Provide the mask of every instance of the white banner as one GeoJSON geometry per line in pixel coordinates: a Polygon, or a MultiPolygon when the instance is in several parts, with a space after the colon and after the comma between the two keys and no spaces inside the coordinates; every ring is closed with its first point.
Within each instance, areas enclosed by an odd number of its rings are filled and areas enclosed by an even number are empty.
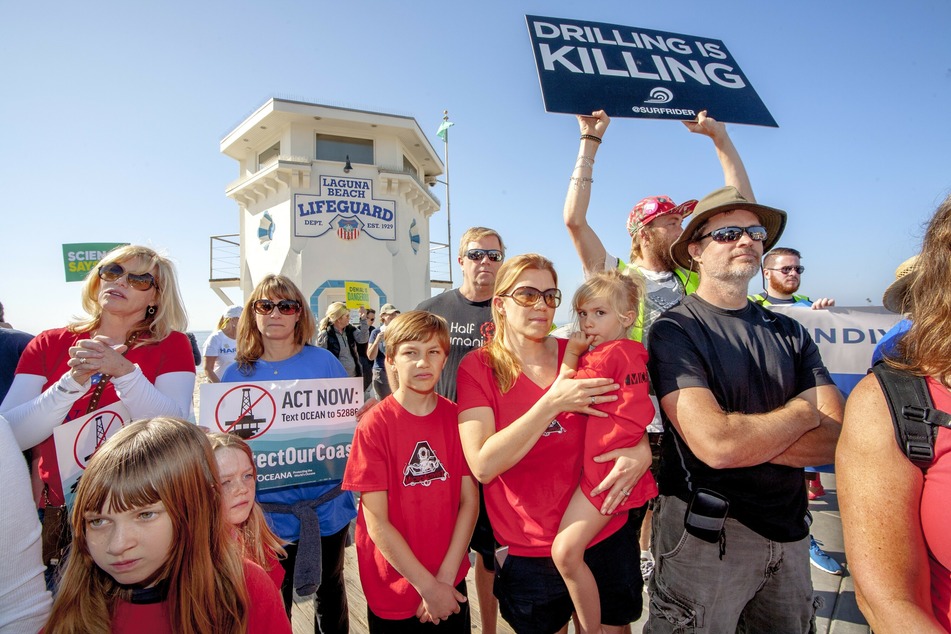
{"type": "Polygon", "coordinates": [[[246,440],[254,451],[258,474],[258,491],[298,484],[308,484],[342,477],[356,425],[356,413],[363,405],[362,378],[276,381],[251,381],[240,383],[208,383],[200,386],[199,424],[210,430],[237,434],[246,440]]]}
{"type": "Polygon", "coordinates": [[[798,306],[773,306],[768,307],[798,320],[807,330],[820,349],[822,359],[839,388],[847,395],[869,369],[873,351],[885,333],[901,319],[901,315],[890,312],[883,307],[835,307],[824,311],[798,306]]]}

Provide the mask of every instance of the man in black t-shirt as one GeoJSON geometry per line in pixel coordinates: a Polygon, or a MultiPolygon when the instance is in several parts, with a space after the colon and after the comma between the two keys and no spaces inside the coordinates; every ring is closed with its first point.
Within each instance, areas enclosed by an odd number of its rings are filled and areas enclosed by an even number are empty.
{"type": "Polygon", "coordinates": [[[672,258],[682,267],[700,272],[699,289],[652,325],[649,368],[664,416],[666,434],[660,472],[654,550],[658,563],[648,589],[652,595],[651,632],[699,629],[793,632],[808,632],[815,610],[809,566],[807,505],[803,466],[832,462],[843,413],[843,400],[824,366],[815,343],[798,322],[747,301],[748,283],[758,273],[763,251],[775,245],[785,225],[786,213],[744,199],[734,188],[722,188],[702,199],[682,236],[671,247],[672,258]],[[716,509],[695,504],[687,522],[687,509],[699,489],[713,491],[730,503],[725,521],[716,509]]]}

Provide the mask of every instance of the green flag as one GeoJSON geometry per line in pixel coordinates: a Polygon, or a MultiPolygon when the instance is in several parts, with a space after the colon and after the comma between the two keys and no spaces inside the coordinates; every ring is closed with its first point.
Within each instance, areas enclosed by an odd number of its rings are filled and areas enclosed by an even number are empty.
{"type": "Polygon", "coordinates": [[[440,125],[436,133],[443,141],[447,141],[448,129],[455,124],[445,119],[440,125]]]}

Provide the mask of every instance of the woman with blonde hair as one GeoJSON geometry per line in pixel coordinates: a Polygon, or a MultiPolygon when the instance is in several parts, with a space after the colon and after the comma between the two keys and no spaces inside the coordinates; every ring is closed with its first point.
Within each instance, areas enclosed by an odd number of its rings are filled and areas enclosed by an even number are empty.
{"type": "MultiPolygon", "coordinates": [[[[548,336],[561,295],[552,263],[538,254],[527,254],[510,259],[498,270],[492,306],[495,335],[488,345],[464,357],[457,378],[460,437],[472,473],[484,486],[484,499],[497,540],[508,548],[506,560],[496,569],[495,588],[502,616],[518,631],[556,632],[567,624],[573,608],[566,586],[552,559],[552,545],[563,516],[581,476],[586,416],[607,416],[596,407],[617,400],[618,385],[610,378],[573,379],[573,370],[558,374],[568,342],[548,336]]],[[[601,601],[601,621],[606,630],[620,632],[624,625],[640,617],[642,580],[639,568],[637,532],[641,517],[616,516],[597,534],[584,558],[597,580],[601,601]]],[[[613,470],[590,492],[595,495],[606,493],[603,512],[610,515],[625,499],[650,462],[650,452],[645,438],[636,447],[619,449],[597,456],[596,462],[616,461],[613,470]]]]}
{"type": "Polygon", "coordinates": [[[207,436],[194,425],[172,418],[154,418],[129,424],[104,443],[89,462],[79,483],[72,516],[73,546],[45,631],[49,634],[142,631],[189,634],[220,633],[292,632],[277,591],[260,566],[242,559],[222,520],[216,464],[207,436]]]}
{"type": "MultiPolygon", "coordinates": [[[[64,499],[52,433],[56,426],[121,400],[133,419],[166,416],[187,418],[191,412],[195,378],[195,367],[189,341],[184,332],[187,321],[172,261],[145,246],[127,245],[111,250],[89,274],[82,287],[82,305],[86,314],[66,327],[44,331],[30,342],[20,359],[11,388],[0,407],[0,412],[9,421],[22,450],[37,446],[33,456],[42,482],[41,506],[48,531],[57,531],[63,524],[54,523],[55,517],[65,517],[64,499]]],[[[44,560],[49,565],[62,556],[61,547],[45,549],[44,560]]],[[[68,534],[61,539],[44,540],[46,544],[66,546],[68,534]]]]}
{"type": "MultiPolygon", "coordinates": [[[[924,378],[925,389],[933,402],[933,409],[920,409],[920,416],[934,424],[929,435],[932,446],[923,438],[913,461],[898,442],[889,407],[878,372],[864,377],[850,394],[836,453],[836,473],[846,551],[859,606],[874,631],[951,632],[951,541],[946,534],[951,518],[951,432],[945,425],[951,410],[951,201],[950,195],[937,209],[927,229],[915,272],[902,303],[913,324],[897,343],[896,353],[885,356],[884,362],[899,375],[924,378]],[[929,447],[934,455],[930,462],[925,458],[929,447]]],[[[898,407],[917,404],[897,402],[898,407]]]]}
{"type": "Polygon", "coordinates": [[[316,345],[328,349],[341,363],[350,377],[362,376],[362,368],[355,335],[356,328],[349,323],[349,311],[343,302],[333,302],[327,308],[324,318],[320,321],[316,345]]]}
{"type": "MultiPolygon", "coordinates": [[[[321,633],[348,632],[349,620],[344,575],[344,554],[350,521],[356,517],[356,505],[352,493],[340,490],[340,479],[310,484],[265,490],[258,497],[269,523],[279,537],[289,543],[285,547],[287,557],[280,562],[287,574],[281,589],[288,616],[293,605],[293,589],[302,597],[316,593],[316,616],[321,633]]],[[[236,362],[224,371],[222,382],[340,378],[347,376],[342,365],[327,350],[311,345],[315,330],[315,318],[298,287],[288,277],[270,274],[264,277],[252,291],[239,321],[236,362]]]]}
{"type": "Polygon", "coordinates": [[[236,536],[244,556],[262,567],[269,575],[277,588],[281,588],[285,574],[279,560],[286,556],[281,539],[276,536],[267,524],[260,506],[255,500],[255,494],[257,471],[252,450],[246,442],[233,433],[209,433],[218,468],[224,519],[231,527],[232,533],[236,536]]]}

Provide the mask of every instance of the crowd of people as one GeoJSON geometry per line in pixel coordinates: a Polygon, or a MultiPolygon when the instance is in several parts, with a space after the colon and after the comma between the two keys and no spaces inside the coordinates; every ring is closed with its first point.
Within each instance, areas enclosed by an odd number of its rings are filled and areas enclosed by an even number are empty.
{"type": "Polygon", "coordinates": [[[0,335],[4,361],[0,414],[2,544],[8,566],[0,581],[0,631],[289,632],[293,595],[314,596],[315,632],[348,632],[351,626],[343,563],[352,528],[370,632],[472,631],[467,575],[472,551],[483,632],[495,634],[500,616],[517,632],[561,633],[573,617],[578,632],[624,632],[644,614],[644,583],[649,600],[647,632],[814,632],[817,605],[809,564],[836,575],[843,569],[811,535],[808,501],[824,494],[818,472],[837,468],[844,535],[860,607],[874,630],[951,631],[951,549],[944,538],[951,429],[951,295],[944,289],[951,273],[951,196],[934,213],[919,256],[900,267],[883,303],[906,317],[845,404],[806,328],[774,306],[796,304],[829,310],[835,300],[801,295],[802,253],[777,245],[789,218],[785,211],[756,202],[745,168],[723,125],[702,113],[687,129],[712,139],[726,186],[680,205],[662,194],[642,199],[629,212],[630,262],[609,254],[587,221],[596,155],[611,121],[602,111],[578,117],[581,139],[564,206],[564,220],[587,277],[571,298],[576,330],[567,338],[551,337],[555,312],[563,298],[553,262],[537,253],[508,256],[499,232],[474,226],[461,237],[458,255],[463,284],[402,313],[393,303],[360,311],[353,325],[346,304],[330,303],[319,325],[307,298],[289,277],[271,274],[259,280],[243,306],[229,307],[203,349],[206,380],[223,383],[361,377],[366,395],[342,478],[257,491],[257,463],[251,446],[235,434],[207,433],[188,420],[197,375],[174,267],[167,258],[144,246],[122,246],[108,253],[82,287],[83,318],[34,336],[0,335]],[[108,405],[122,406],[133,421],[95,448],[72,495],[63,490],[53,430],[108,405]],[[749,296],[749,284],[761,274],[764,292],[749,296]]]}

